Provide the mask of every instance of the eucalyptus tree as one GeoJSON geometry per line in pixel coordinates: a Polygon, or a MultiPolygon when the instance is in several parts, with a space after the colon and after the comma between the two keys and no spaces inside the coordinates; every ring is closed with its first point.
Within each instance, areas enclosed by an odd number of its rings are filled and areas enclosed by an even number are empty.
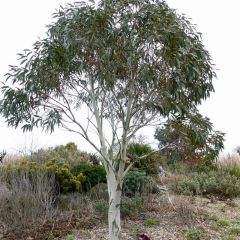
{"type": "Polygon", "coordinates": [[[201,36],[187,18],[178,14],[163,1],[153,0],[102,0],[98,2],[68,4],[53,15],[55,22],[48,26],[46,38],[36,42],[31,50],[26,50],[20,55],[20,62],[18,66],[11,66],[6,81],[2,87],[1,113],[6,119],[9,126],[17,127],[22,126],[23,131],[30,131],[35,127],[41,127],[47,131],[53,132],[55,127],[61,127],[71,132],[75,132],[88,141],[101,156],[102,162],[106,170],[109,196],[109,232],[111,240],[120,239],[121,232],[120,219],[120,206],[122,185],[124,177],[133,164],[127,157],[127,147],[128,143],[138,130],[148,125],[159,123],[165,117],[178,112],[184,113],[208,97],[213,89],[212,81],[215,75],[210,55],[201,42],[201,36]],[[92,129],[96,130],[98,141],[92,134],[92,129]]]}

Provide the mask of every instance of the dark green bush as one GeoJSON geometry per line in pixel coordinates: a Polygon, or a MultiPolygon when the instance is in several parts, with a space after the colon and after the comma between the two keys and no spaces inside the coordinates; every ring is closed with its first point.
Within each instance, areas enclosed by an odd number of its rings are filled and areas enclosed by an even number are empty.
{"type": "Polygon", "coordinates": [[[199,195],[217,195],[223,197],[233,197],[240,196],[240,179],[235,176],[230,174],[225,171],[219,170],[212,170],[208,172],[195,172],[176,184],[172,185],[172,189],[178,193],[185,194],[190,195],[188,194],[199,195]]]}
{"type": "Polygon", "coordinates": [[[131,142],[131,144],[130,142],[127,148],[128,153],[134,155],[138,156],[142,156],[152,152],[154,150],[147,144],[139,143],[135,142],[131,142]]]}
{"type": "Polygon", "coordinates": [[[151,153],[155,151],[147,144],[145,144],[133,142],[129,144],[127,150],[128,157],[132,159],[131,160],[135,162],[134,164],[134,168],[138,169],[139,171],[143,171],[148,175],[156,175],[157,173],[157,168],[160,163],[162,165],[163,160],[162,159],[158,153],[151,153]],[[141,158],[146,155],[148,155],[147,157],[141,158]],[[141,157],[140,159],[138,158],[141,157]]]}
{"type": "Polygon", "coordinates": [[[76,176],[81,173],[85,176],[86,176],[86,178],[82,186],[83,187],[83,191],[88,191],[93,187],[99,183],[106,183],[106,173],[105,168],[99,165],[92,165],[87,163],[83,163],[83,162],[73,166],[71,169],[72,174],[76,176]]]}
{"type": "Polygon", "coordinates": [[[200,186],[199,182],[192,178],[188,177],[185,178],[185,179],[179,182],[179,181],[174,182],[170,184],[170,189],[179,194],[190,195],[197,195],[201,194],[200,186]]]}
{"type": "Polygon", "coordinates": [[[157,191],[157,187],[156,183],[152,177],[148,176],[143,172],[141,172],[137,170],[132,170],[130,171],[129,171],[125,178],[123,186],[123,194],[129,197],[132,197],[138,195],[145,195],[157,191]]]}

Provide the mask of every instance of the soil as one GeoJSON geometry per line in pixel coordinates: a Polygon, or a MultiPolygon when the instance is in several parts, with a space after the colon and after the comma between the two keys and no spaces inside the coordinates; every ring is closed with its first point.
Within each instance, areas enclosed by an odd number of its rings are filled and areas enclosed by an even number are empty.
{"type": "MultiPolygon", "coordinates": [[[[240,239],[240,214],[240,198],[220,200],[212,197],[210,198],[179,196],[172,196],[173,207],[169,202],[165,196],[153,196],[146,206],[146,211],[141,213],[138,218],[133,220],[125,219],[122,222],[122,240],[135,240],[137,234],[146,234],[152,240],[160,240],[205,239],[209,240],[232,239],[240,239]],[[233,230],[234,228],[239,230],[233,230]]],[[[108,230],[106,222],[100,216],[90,216],[78,218],[69,213],[52,221],[39,225],[30,226],[23,229],[7,229],[2,226],[0,228],[0,239],[9,240],[64,240],[68,234],[76,235],[76,240],[106,240],[108,235],[108,230]]]]}

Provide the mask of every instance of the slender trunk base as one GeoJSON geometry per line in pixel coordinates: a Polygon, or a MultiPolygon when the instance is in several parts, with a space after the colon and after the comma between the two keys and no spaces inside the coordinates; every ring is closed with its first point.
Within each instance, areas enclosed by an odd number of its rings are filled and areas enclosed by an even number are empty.
{"type": "Polygon", "coordinates": [[[120,240],[121,238],[121,226],[120,213],[121,193],[122,193],[120,183],[117,182],[116,179],[108,179],[111,181],[108,181],[109,201],[108,221],[109,225],[109,240],[120,240]]]}
{"type": "Polygon", "coordinates": [[[121,238],[121,231],[120,214],[120,200],[115,199],[114,201],[113,198],[111,203],[110,203],[108,215],[109,227],[109,236],[110,240],[120,240],[121,238]]]}

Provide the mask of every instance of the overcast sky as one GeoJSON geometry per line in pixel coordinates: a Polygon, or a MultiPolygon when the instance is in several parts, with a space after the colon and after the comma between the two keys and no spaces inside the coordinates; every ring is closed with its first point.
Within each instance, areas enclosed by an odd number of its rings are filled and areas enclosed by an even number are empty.
{"type": "MultiPolygon", "coordinates": [[[[198,31],[202,32],[203,36],[203,42],[210,53],[216,65],[218,78],[214,83],[216,92],[199,108],[202,113],[210,118],[214,124],[215,129],[226,133],[225,152],[231,152],[236,146],[240,145],[240,114],[238,110],[240,99],[239,89],[240,89],[239,73],[240,65],[239,57],[240,53],[240,16],[239,12],[240,6],[240,0],[234,0],[222,1],[216,0],[165,0],[171,7],[177,9],[177,13],[183,13],[192,19],[191,22],[196,24],[198,31]]],[[[40,37],[44,37],[46,29],[45,26],[52,21],[52,13],[62,5],[74,1],[60,0],[10,0],[6,1],[0,1],[0,29],[1,33],[0,44],[0,81],[5,79],[4,75],[8,70],[8,64],[14,65],[17,58],[16,54],[27,48],[31,48],[32,44],[40,37]]],[[[11,152],[37,149],[37,148],[62,144],[72,141],[76,142],[81,150],[90,150],[89,146],[81,139],[77,136],[59,130],[51,135],[44,134],[39,130],[32,133],[24,134],[19,130],[8,128],[0,116],[0,149],[6,149],[11,152]]]]}

